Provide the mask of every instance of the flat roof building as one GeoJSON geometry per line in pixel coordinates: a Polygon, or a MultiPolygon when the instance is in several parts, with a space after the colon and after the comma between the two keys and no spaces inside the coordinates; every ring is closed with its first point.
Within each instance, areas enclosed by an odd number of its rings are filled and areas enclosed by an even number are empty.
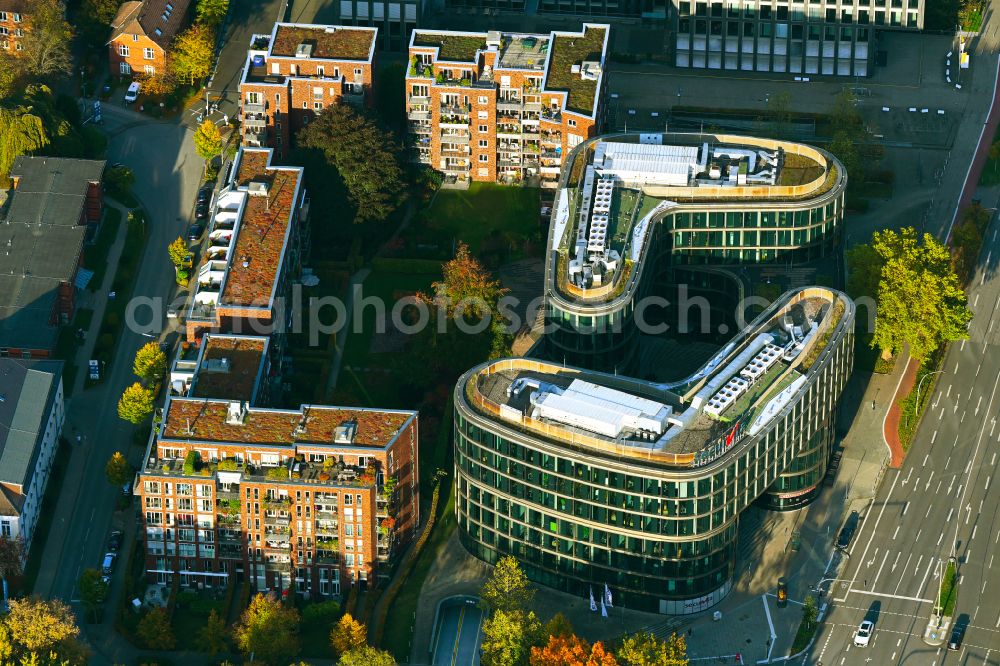
{"type": "Polygon", "coordinates": [[[755,500],[777,510],[801,507],[817,495],[834,442],[836,406],[853,364],[854,304],[844,294],[830,289],[812,287],[786,292],[696,372],[674,383],[657,383],[526,358],[490,361],[462,375],[455,390],[457,509],[461,540],[473,554],[493,564],[506,553],[516,556],[532,580],[578,595],[607,584],[623,606],[674,615],[700,612],[718,603],[731,589],[736,561],[738,517],[755,500]]]}
{"type": "Polygon", "coordinates": [[[280,23],[275,24],[270,35],[253,35],[239,86],[244,146],[272,147],[279,158],[287,154],[298,131],[327,106],[342,102],[371,107],[374,103],[374,74],[377,28],[328,25],[280,23]]]}
{"type": "Polygon", "coordinates": [[[104,209],[101,183],[105,162],[100,160],[20,156],[14,160],[10,176],[13,185],[5,210],[0,207],[0,244],[5,250],[0,256],[0,355],[46,357],[53,351],[60,326],[68,323],[74,316],[78,273],[82,260],[82,252],[89,225],[97,225],[104,209]]]}
{"type": "Polygon", "coordinates": [[[522,34],[493,31],[483,33],[421,30],[414,31],[410,42],[406,92],[410,137],[416,160],[444,173],[447,178],[463,183],[471,181],[537,183],[544,187],[555,187],[564,154],[596,133],[604,118],[605,69],[610,25],[584,23],[580,32],[555,31],[545,34],[522,34]]]}

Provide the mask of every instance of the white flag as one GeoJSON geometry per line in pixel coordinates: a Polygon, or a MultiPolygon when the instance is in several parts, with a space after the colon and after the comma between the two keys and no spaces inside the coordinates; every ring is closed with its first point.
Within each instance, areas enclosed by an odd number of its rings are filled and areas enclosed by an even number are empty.
{"type": "Polygon", "coordinates": [[[600,604],[601,612],[602,617],[608,617],[608,615],[606,607],[604,601],[603,597],[600,604]]]}
{"type": "Polygon", "coordinates": [[[592,590],[592,586],[590,589],[590,609],[592,612],[597,610],[597,605],[596,605],[592,590]]]}
{"type": "Polygon", "coordinates": [[[608,607],[613,607],[612,598],[612,594],[605,582],[604,587],[604,598],[605,602],[608,607]]]}

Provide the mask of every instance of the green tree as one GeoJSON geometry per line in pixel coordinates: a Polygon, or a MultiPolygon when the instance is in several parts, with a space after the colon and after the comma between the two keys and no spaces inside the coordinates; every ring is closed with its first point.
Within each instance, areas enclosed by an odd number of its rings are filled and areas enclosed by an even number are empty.
{"type": "Polygon", "coordinates": [[[222,139],[221,134],[215,122],[209,119],[205,119],[198,128],[193,136],[196,152],[203,160],[210,161],[222,153],[222,139]]]}
{"type": "Polygon", "coordinates": [[[119,198],[129,193],[134,182],[135,178],[133,171],[127,167],[121,166],[116,166],[110,168],[105,171],[103,180],[105,189],[108,194],[115,198],[119,198]]]}
{"type": "Polygon", "coordinates": [[[529,605],[534,597],[535,591],[529,582],[518,562],[513,556],[508,555],[500,558],[491,575],[481,589],[480,597],[487,610],[494,611],[501,610],[507,612],[521,611],[526,612],[529,605]]]}
{"type": "Polygon", "coordinates": [[[652,634],[645,632],[639,632],[622,638],[621,644],[615,654],[619,662],[626,666],[688,666],[689,662],[686,652],[686,646],[683,638],[672,633],[667,640],[661,640],[652,634]]]}
{"type": "Polygon", "coordinates": [[[953,265],[956,273],[960,279],[968,279],[976,264],[981,251],[985,232],[989,223],[990,213],[979,204],[972,204],[965,209],[952,232],[951,242],[953,250],[953,265]]]}
{"type": "Polygon", "coordinates": [[[878,291],[876,323],[872,346],[879,348],[885,358],[908,344],[911,357],[922,360],[944,343],[965,338],[972,313],[966,306],[966,296],[952,267],[948,249],[928,233],[921,239],[912,227],[897,232],[890,230],[876,232],[872,240],[872,247],[884,259],[878,291]]]}
{"type": "Polygon", "coordinates": [[[168,246],[167,251],[171,261],[175,267],[180,268],[189,252],[188,247],[183,238],[179,236],[168,246]]]}
{"type": "Polygon", "coordinates": [[[214,31],[208,26],[200,24],[195,24],[177,36],[172,46],[169,58],[173,71],[177,77],[192,85],[197,81],[208,76],[211,70],[214,53],[214,31]]]}
{"type": "Polygon", "coordinates": [[[846,251],[846,256],[848,273],[847,280],[847,290],[849,295],[855,299],[863,297],[876,298],[883,265],[883,260],[870,244],[858,244],[846,251]]]}
{"type": "Polygon", "coordinates": [[[481,649],[481,662],[483,666],[523,666],[527,664],[531,647],[544,644],[548,637],[540,622],[533,612],[495,610],[483,623],[481,649]]]}
{"type": "Polygon", "coordinates": [[[366,645],[352,649],[340,655],[338,662],[338,666],[396,666],[397,662],[391,653],[366,645]]]}
{"type": "Polygon", "coordinates": [[[133,372],[139,377],[146,380],[158,382],[162,380],[166,371],[167,361],[166,353],[162,350],[157,342],[148,342],[136,352],[133,365],[133,372]]]}
{"type": "Polygon", "coordinates": [[[102,603],[106,600],[109,586],[103,579],[100,571],[93,568],[88,568],[83,570],[78,580],[78,589],[81,602],[93,621],[97,621],[96,616],[96,612],[102,603]]]}
{"type": "Polygon", "coordinates": [[[335,654],[339,655],[367,644],[367,630],[365,624],[356,621],[350,613],[345,613],[331,630],[330,641],[335,654]]]}
{"type": "Polygon", "coordinates": [[[233,632],[238,648],[246,655],[253,653],[256,661],[274,665],[285,664],[297,654],[300,648],[298,632],[299,614],[294,608],[285,607],[274,595],[257,594],[243,613],[233,632]]]}
{"type": "Polygon", "coordinates": [[[121,419],[136,424],[141,423],[153,413],[155,396],[151,388],[146,388],[137,382],[125,389],[118,403],[118,414],[121,419]]]}
{"type": "Polygon", "coordinates": [[[169,616],[164,608],[156,607],[149,610],[141,619],[136,628],[136,633],[148,649],[156,650],[170,650],[174,649],[176,642],[169,616]]]}
{"type": "Polygon", "coordinates": [[[31,4],[27,17],[27,26],[22,37],[24,66],[29,74],[39,77],[63,76],[72,73],[73,62],[70,50],[73,34],[73,30],[65,19],[65,7],[59,0],[34,0],[31,4]]]}
{"type": "Polygon", "coordinates": [[[199,648],[211,656],[221,653],[226,652],[228,648],[227,641],[228,630],[225,621],[218,613],[215,609],[212,609],[204,625],[199,631],[198,635],[199,643],[199,648]]]}
{"type": "Polygon", "coordinates": [[[810,629],[814,627],[818,616],[818,611],[816,599],[811,595],[807,595],[803,602],[802,613],[802,620],[806,625],[806,627],[810,629]]]}
{"type": "Polygon", "coordinates": [[[116,451],[107,462],[105,470],[108,481],[114,486],[119,487],[130,481],[133,475],[133,470],[130,464],[121,452],[116,451]]]}
{"type": "Polygon", "coordinates": [[[558,611],[544,626],[544,636],[567,637],[575,634],[571,623],[565,615],[558,611]]]}
{"type": "Polygon", "coordinates": [[[198,22],[214,27],[222,23],[226,16],[229,6],[229,0],[198,0],[196,7],[196,13],[198,22]]]}
{"type": "Polygon", "coordinates": [[[398,157],[400,149],[389,133],[380,128],[368,114],[345,103],[337,103],[329,106],[297,134],[299,146],[322,151],[328,162],[337,170],[347,189],[348,198],[355,210],[355,223],[384,221],[401,203],[405,189],[398,157]]]}
{"type": "Polygon", "coordinates": [[[49,135],[44,126],[42,118],[34,112],[32,108],[23,106],[12,109],[0,107],[0,181],[5,182],[15,158],[21,155],[38,151],[44,148],[50,144],[49,135]]]}

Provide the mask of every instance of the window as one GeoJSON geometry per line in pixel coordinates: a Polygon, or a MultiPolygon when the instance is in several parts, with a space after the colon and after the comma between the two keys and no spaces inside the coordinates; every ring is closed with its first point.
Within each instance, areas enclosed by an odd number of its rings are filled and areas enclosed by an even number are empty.
{"type": "Polygon", "coordinates": [[[139,37],[138,34],[132,34],[132,38],[133,42],[137,42],[139,37]]]}
{"type": "Polygon", "coordinates": [[[19,23],[22,21],[21,16],[19,13],[14,13],[13,16],[13,20],[15,23],[19,23]]]}
{"type": "Polygon", "coordinates": [[[484,96],[479,96],[478,99],[478,103],[481,105],[486,105],[488,102],[488,97],[484,96]]]}
{"type": "Polygon", "coordinates": [[[324,77],[325,73],[325,70],[323,66],[319,66],[318,65],[316,74],[320,77],[324,77]]]}
{"type": "Polygon", "coordinates": [[[155,75],[156,71],[155,67],[151,65],[145,65],[144,68],[144,73],[147,75],[155,75]]]}
{"type": "Polygon", "coordinates": [[[9,34],[9,32],[8,28],[0,26],[0,35],[4,35],[5,36],[9,34]]]}
{"type": "Polygon", "coordinates": [[[478,119],[483,120],[489,119],[489,115],[488,111],[479,111],[477,115],[478,119]]]}
{"type": "Polygon", "coordinates": [[[156,36],[160,36],[162,35],[162,31],[158,28],[157,27],[154,31],[154,32],[156,36]]]}
{"type": "Polygon", "coordinates": [[[479,161],[484,163],[489,161],[489,155],[485,154],[480,154],[479,157],[479,161]]]}
{"type": "Polygon", "coordinates": [[[575,128],[577,125],[576,121],[573,119],[568,119],[568,123],[569,127],[571,127],[575,128]]]}
{"type": "Polygon", "coordinates": [[[489,129],[487,125],[482,125],[482,124],[478,126],[478,130],[480,133],[484,133],[488,132],[488,128],[489,129]]]}
{"type": "Polygon", "coordinates": [[[11,522],[8,520],[3,520],[0,524],[0,536],[7,537],[12,537],[12,531],[11,522]]]}
{"type": "Polygon", "coordinates": [[[323,108],[323,102],[322,102],[316,101],[318,102],[314,102],[314,109],[317,111],[321,111],[323,108]]]}
{"type": "Polygon", "coordinates": [[[128,62],[120,62],[120,73],[124,75],[130,74],[132,70],[128,62]]]}
{"type": "Polygon", "coordinates": [[[0,21],[5,22],[8,20],[8,16],[7,12],[4,12],[0,11],[0,21]]]}
{"type": "Polygon", "coordinates": [[[150,48],[144,48],[144,59],[148,60],[152,60],[155,58],[155,54],[154,49],[150,48]]]}
{"type": "Polygon", "coordinates": [[[130,53],[130,49],[127,45],[119,44],[118,52],[120,56],[124,57],[128,57],[130,53]]]}
{"type": "Polygon", "coordinates": [[[488,140],[484,139],[480,139],[479,142],[479,147],[482,148],[487,148],[489,144],[488,140]]]}
{"type": "Polygon", "coordinates": [[[354,75],[357,77],[362,76],[362,72],[363,73],[361,68],[355,68],[354,71],[354,75]]]}

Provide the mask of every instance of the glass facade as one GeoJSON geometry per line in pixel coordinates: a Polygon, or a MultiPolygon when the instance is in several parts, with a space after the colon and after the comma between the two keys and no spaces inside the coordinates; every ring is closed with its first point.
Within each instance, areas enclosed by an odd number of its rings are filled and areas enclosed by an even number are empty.
{"type": "Polygon", "coordinates": [[[724,598],[731,587],[736,555],[739,514],[757,499],[774,508],[793,508],[812,493],[824,474],[832,440],[836,406],[852,367],[854,304],[837,292],[828,292],[845,305],[824,349],[806,370],[806,382],[795,397],[760,433],[747,437],[720,458],[699,467],[679,467],[563,444],[479,410],[467,401],[467,385],[483,366],[471,371],[461,378],[455,392],[455,467],[457,483],[456,511],[463,543],[476,556],[491,563],[504,554],[516,555],[533,581],[582,596],[590,586],[609,585],[628,608],[676,614],[700,611],[724,598]]]}

